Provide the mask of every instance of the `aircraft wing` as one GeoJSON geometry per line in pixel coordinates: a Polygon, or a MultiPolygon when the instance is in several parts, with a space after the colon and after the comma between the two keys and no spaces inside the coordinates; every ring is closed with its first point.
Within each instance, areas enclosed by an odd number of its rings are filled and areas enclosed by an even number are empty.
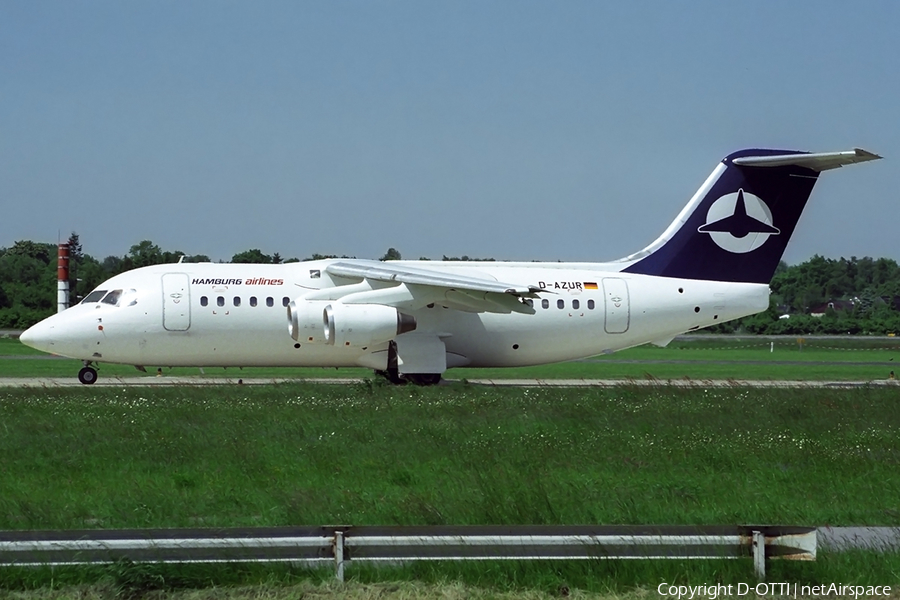
{"type": "Polygon", "coordinates": [[[536,286],[505,283],[485,278],[446,274],[437,269],[430,269],[395,267],[386,262],[361,261],[357,262],[343,262],[333,263],[326,268],[326,272],[339,277],[360,278],[386,282],[394,282],[423,285],[480,292],[504,293],[524,297],[536,297],[535,293],[541,290],[536,286]]]}
{"type": "MultiPolygon", "coordinates": [[[[343,278],[374,281],[393,284],[422,299],[414,304],[435,302],[464,312],[493,312],[504,313],[515,312],[533,314],[534,310],[529,304],[524,302],[524,298],[536,298],[540,288],[534,285],[506,283],[483,277],[446,273],[441,270],[417,267],[395,266],[388,262],[356,260],[332,263],[324,269],[330,275],[343,278]]],[[[366,297],[373,301],[390,305],[409,304],[409,300],[386,289],[381,298],[374,292],[367,293],[366,297]]]]}

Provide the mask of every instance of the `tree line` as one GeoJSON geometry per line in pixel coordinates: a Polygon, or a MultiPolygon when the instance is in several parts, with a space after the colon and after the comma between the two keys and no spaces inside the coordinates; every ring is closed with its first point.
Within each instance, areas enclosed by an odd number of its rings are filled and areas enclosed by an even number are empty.
{"type": "Polygon", "coordinates": [[[832,259],[816,255],[801,264],[790,266],[781,261],[770,284],[771,292],[769,309],[765,312],[711,328],[712,332],[779,335],[852,334],[875,335],[900,334],[900,267],[896,261],[886,258],[856,257],[832,259]]]}
{"type": "MultiPolygon", "coordinates": [[[[831,259],[816,255],[803,263],[791,266],[781,261],[771,283],[770,308],[763,313],[713,327],[710,331],[723,333],[780,334],[800,335],[817,334],[863,334],[880,335],[900,332],[900,266],[893,259],[862,257],[831,259]]],[[[24,329],[56,311],[57,245],[26,240],[16,242],[9,248],[0,248],[0,329],[24,329]]],[[[108,256],[101,260],[84,253],[78,234],[73,232],[68,241],[70,249],[70,302],[75,303],[109,277],[138,267],[175,262],[210,262],[209,256],[164,250],[147,239],[133,245],[124,256],[108,256]]],[[[306,258],[283,258],[279,253],[267,254],[258,249],[249,249],[233,255],[229,262],[275,264],[332,258],[353,258],[348,256],[314,254],[306,258]]],[[[445,255],[443,261],[494,261],[492,258],[449,257],[445,255]]],[[[390,247],[380,260],[401,260],[401,253],[390,247]]]]}
{"type": "MultiPolygon", "coordinates": [[[[57,311],[57,245],[24,240],[15,242],[10,248],[0,248],[0,329],[24,329],[57,311]]],[[[210,262],[209,256],[201,254],[189,255],[178,250],[171,251],[162,249],[151,241],[145,240],[133,245],[124,256],[108,256],[100,260],[84,252],[79,235],[73,232],[67,241],[70,250],[69,269],[70,304],[74,304],[107,279],[120,273],[136,268],[159,264],[183,262],[210,262]]],[[[314,254],[307,258],[283,258],[279,253],[267,254],[258,249],[249,249],[233,255],[229,263],[247,263],[278,264],[330,258],[354,258],[347,256],[314,254]]],[[[381,260],[400,260],[402,255],[395,249],[390,247],[381,260]]]]}

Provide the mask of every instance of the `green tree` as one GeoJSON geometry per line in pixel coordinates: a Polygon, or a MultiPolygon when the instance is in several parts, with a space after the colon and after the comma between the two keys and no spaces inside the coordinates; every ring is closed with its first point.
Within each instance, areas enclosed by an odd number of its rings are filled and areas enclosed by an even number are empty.
{"type": "MultiPolygon", "coordinates": [[[[311,261],[328,259],[345,258],[345,259],[356,258],[345,255],[337,256],[339,255],[329,255],[314,253],[310,257],[302,259],[305,261],[311,261]]],[[[288,260],[287,262],[293,262],[288,260]]]]}
{"type": "Polygon", "coordinates": [[[91,291],[97,288],[102,282],[110,277],[113,273],[108,272],[101,263],[89,255],[85,255],[78,268],[78,278],[76,286],[70,290],[70,306],[79,302],[91,291]]]}
{"type": "Polygon", "coordinates": [[[49,264],[51,260],[56,258],[56,246],[48,243],[39,243],[26,240],[16,241],[13,246],[6,251],[6,254],[26,256],[40,261],[45,264],[49,264]]]}
{"type": "Polygon", "coordinates": [[[268,264],[272,264],[272,256],[265,254],[259,249],[251,249],[235,254],[229,262],[236,263],[268,264]]]}
{"type": "Polygon", "coordinates": [[[84,264],[91,257],[85,257],[79,235],[74,230],[67,241],[69,253],[69,291],[70,297],[69,302],[70,306],[73,305],[91,289],[91,283],[85,281],[84,275],[81,271],[83,270],[84,264]]]}
{"type": "Polygon", "coordinates": [[[493,258],[474,258],[467,255],[463,255],[460,257],[449,257],[443,254],[442,261],[458,261],[465,262],[469,261],[476,262],[493,262],[496,260],[493,258]]]}
{"type": "Polygon", "coordinates": [[[125,261],[120,257],[109,255],[102,261],[101,265],[104,271],[110,276],[123,272],[126,268],[125,261]]]}
{"type": "Polygon", "coordinates": [[[148,240],[144,240],[130,247],[123,265],[127,267],[126,270],[165,263],[163,254],[160,247],[148,240]]]}
{"type": "Polygon", "coordinates": [[[387,250],[387,252],[378,260],[384,261],[401,260],[401,255],[399,251],[392,247],[387,250]]]}
{"type": "Polygon", "coordinates": [[[16,328],[26,327],[54,312],[56,308],[56,279],[57,275],[56,262],[56,245],[52,244],[38,243],[27,241],[16,241],[12,247],[0,251],[0,280],[5,298],[0,309],[0,326],[16,328]]]}
{"type": "Polygon", "coordinates": [[[84,257],[83,250],[79,235],[74,230],[67,241],[67,243],[69,250],[70,261],[79,261],[84,257]]]}

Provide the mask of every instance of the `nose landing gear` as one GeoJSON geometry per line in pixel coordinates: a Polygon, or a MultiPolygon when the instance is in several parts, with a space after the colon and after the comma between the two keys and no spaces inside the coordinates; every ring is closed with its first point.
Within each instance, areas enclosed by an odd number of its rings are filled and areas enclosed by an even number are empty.
{"type": "Polygon", "coordinates": [[[88,385],[95,383],[98,377],[97,370],[90,366],[90,362],[85,360],[85,366],[79,371],[78,376],[79,381],[83,384],[88,385]]]}

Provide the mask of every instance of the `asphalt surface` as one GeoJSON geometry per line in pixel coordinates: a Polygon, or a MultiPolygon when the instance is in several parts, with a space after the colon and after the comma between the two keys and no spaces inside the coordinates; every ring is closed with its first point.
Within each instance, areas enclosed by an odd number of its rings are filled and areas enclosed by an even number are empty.
{"type": "MultiPolygon", "coordinates": [[[[763,388],[854,388],[870,386],[879,387],[900,387],[900,380],[846,381],[796,381],[748,380],[656,379],[467,379],[468,384],[501,387],[600,387],[605,388],[625,386],[697,388],[729,388],[740,387],[763,388]]],[[[366,380],[359,378],[248,378],[178,377],[137,376],[139,377],[101,378],[93,385],[97,387],[140,387],[295,384],[357,384],[366,380]]],[[[62,378],[57,377],[47,378],[0,378],[0,387],[43,388],[83,387],[75,376],[62,378]]],[[[442,385],[458,384],[461,380],[442,380],[442,385]]]]}
{"type": "Polygon", "coordinates": [[[894,367],[900,364],[890,361],[807,361],[785,360],[728,360],[686,359],[612,359],[591,358],[587,359],[581,359],[571,362],[602,364],[640,364],[657,365],[661,364],[674,365],[695,365],[699,364],[726,365],[778,365],[801,366],[873,366],[894,367]]]}
{"type": "Polygon", "coordinates": [[[851,549],[870,549],[884,551],[900,551],[900,527],[818,527],[817,532],[817,545],[824,549],[839,551],[851,549]]]}

